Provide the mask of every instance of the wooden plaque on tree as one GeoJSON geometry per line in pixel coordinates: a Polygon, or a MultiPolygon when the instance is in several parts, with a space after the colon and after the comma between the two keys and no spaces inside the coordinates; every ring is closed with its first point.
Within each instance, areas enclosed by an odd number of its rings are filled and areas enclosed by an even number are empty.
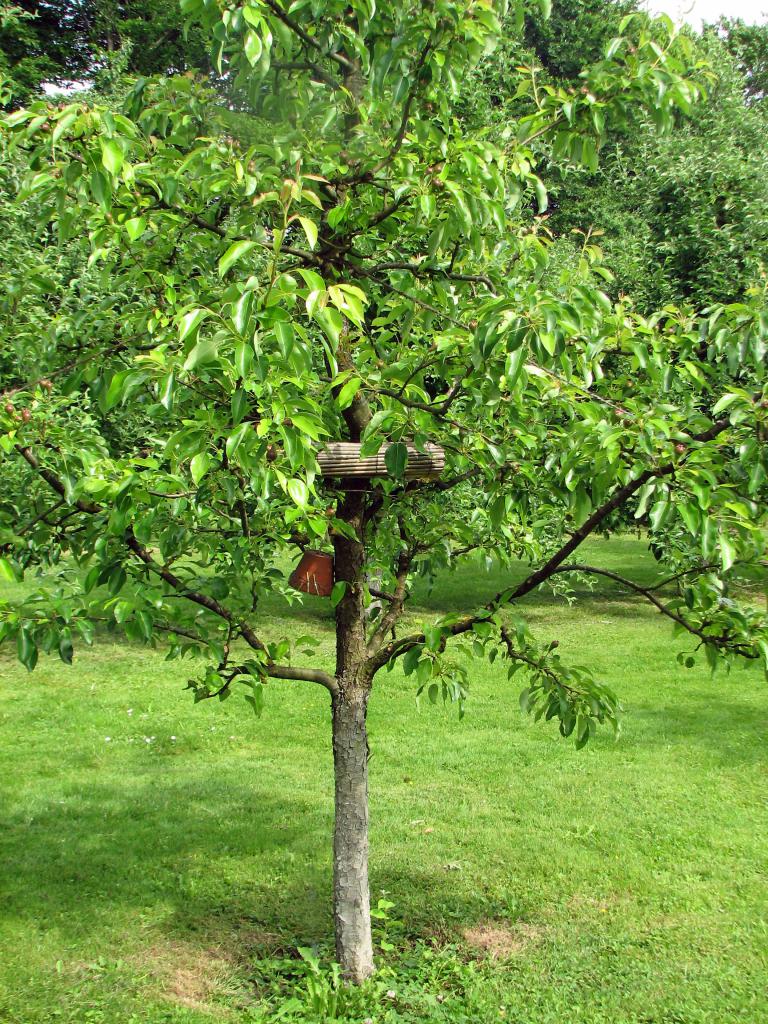
{"type": "MultiPolygon", "coordinates": [[[[333,442],[324,446],[317,456],[322,475],[326,477],[353,478],[369,479],[376,476],[385,477],[390,475],[387,467],[386,454],[391,445],[384,445],[376,455],[361,457],[362,444],[352,442],[333,442]]],[[[422,480],[439,479],[445,467],[445,454],[442,448],[433,444],[426,444],[422,452],[412,444],[407,444],[407,461],[403,475],[406,480],[422,480]]]]}

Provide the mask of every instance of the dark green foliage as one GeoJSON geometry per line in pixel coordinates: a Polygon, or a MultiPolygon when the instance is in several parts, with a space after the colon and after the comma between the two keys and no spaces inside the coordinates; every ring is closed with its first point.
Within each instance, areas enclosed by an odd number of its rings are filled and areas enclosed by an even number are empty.
{"type": "Polygon", "coordinates": [[[603,234],[607,261],[617,278],[612,290],[628,292],[647,311],[669,302],[688,301],[697,305],[734,301],[759,279],[768,252],[768,119],[764,108],[745,105],[742,76],[733,66],[723,44],[712,37],[700,44],[701,52],[718,71],[705,102],[697,105],[695,116],[682,118],[674,133],[660,137],[652,123],[639,124],[635,132],[608,140],[597,174],[574,171],[560,176],[553,188],[553,213],[549,225],[568,248],[571,230],[593,227],[603,234]]]}
{"type": "MultiPolygon", "coordinates": [[[[639,110],[631,125],[615,126],[603,137],[599,168],[570,165],[543,145],[543,178],[549,191],[549,205],[541,227],[555,237],[562,268],[577,260],[582,231],[599,238],[615,280],[608,288],[613,295],[628,293],[641,310],[649,311],[668,302],[701,304],[732,301],[758,282],[768,251],[768,121],[760,99],[765,73],[766,30],[731,21],[695,39],[695,60],[710,69],[706,98],[691,109],[678,112],[674,133],[661,133],[658,124],[639,110]]],[[[533,9],[527,13],[523,32],[508,18],[501,47],[480,65],[464,103],[464,116],[476,129],[493,124],[499,131],[520,112],[516,65],[535,65],[541,86],[552,82],[578,92],[584,88],[581,72],[599,59],[619,31],[621,20],[632,5],[594,0],[555,0],[549,20],[533,9]]]]}
{"type": "Polygon", "coordinates": [[[13,85],[15,102],[20,103],[26,102],[38,92],[42,82],[58,82],[79,77],[87,65],[89,55],[85,40],[83,9],[81,3],[32,3],[27,1],[0,6],[0,72],[9,77],[13,85]]]}
{"type": "Polygon", "coordinates": [[[715,25],[710,27],[723,41],[728,51],[736,61],[745,83],[745,92],[750,102],[759,102],[768,95],[768,24],[748,24],[740,19],[721,18],[715,25]]]}
{"type": "Polygon", "coordinates": [[[635,0],[554,0],[548,18],[533,6],[526,14],[523,36],[524,47],[531,52],[550,78],[561,81],[566,80],[576,82],[583,70],[600,61],[612,37],[620,35],[621,18],[640,7],[635,0]]]}
{"type": "Polygon", "coordinates": [[[208,69],[207,44],[200,33],[194,30],[185,37],[177,0],[14,0],[13,4],[0,6],[0,69],[13,81],[15,102],[18,106],[37,94],[44,83],[63,86],[92,80],[109,56],[124,48],[128,49],[127,69],[128,73],[145,75],[183,72],[189,68],[208,69]]]}

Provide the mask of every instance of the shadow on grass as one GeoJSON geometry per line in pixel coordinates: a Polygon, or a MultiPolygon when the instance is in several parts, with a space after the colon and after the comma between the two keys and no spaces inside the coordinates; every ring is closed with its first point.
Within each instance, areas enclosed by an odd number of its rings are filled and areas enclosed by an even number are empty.
{"type": "MultiPolygon", "coordinates": [[[[522,580],[527,573],[513,570],[507,573],[495,569],[488,572],[480,566],[465,566],[445,575],[432,587],[426,580],[417,580],[414,585],[412,598],[407,607],[412,614],[444,614],[481,607],[499,591],[522,580]]],[[[321,623],[330,630],[333,626],[334,616],[327,602],[319,598],[305,597],[303,602],[291,605],[276,595],[263,598],[261,611],[277,618],[289,617],[316,626],[321,623]]],[[[617,584],[599,581],[592,587],[580,583],[575,586],[571,583],[570,596],[580,602],[593,605],[598,602],[610,605],[630,604],[636,607],[647,604],[644,598],[617,584]]],[[[519,606],[522,612],[529,608],[566,606],[566,597],[544,586],[526,596],[519,606]]],[[[635,581],[650,585],[655,578],[640,579],[638,575],[635,581]]]]}
{"type": "Polygon", "coordinates": [[[266,927],[289,924],[301,937],[301,919],[312,925],[319,915],[329,884],[319,860],[331,847],[329,810],[300,800],[280,798],[260,787],[222,779],[221,784],[128,778],[125,786],[89,783],[87,792],[67,787],[58,798],[32,817],[23,809],[0,818],[0,843],[5,863],[14,867],[4,878],[3,918],[32,922],[43,928],[65,923],[80,931],[98,930],[113,913],[145,910],[156,903],[174,907],[175,916],[186,924],[219,913],[235,897],[240,912],[262,920],[266,927]],[[291,874],[302,876],[290,894],[285,884],[291,874]]]}
{"type": "MultiPolygon", "coordinates": [[[[731,766],[764,761],[768,738],[768,718],[763,710],[749,703],[723,699],[714,692],[696,695],[688,691],[685,698],[685,706],[653,705],[650,700],[641,707],[636,705],[628,710],[636,732],[642,729],[642,735],[637,736],[636,743],[639,748],[673,744],[681,751],[697,749],[706,751],[717,756],[722,764],[731,766]]],[[[742,674],[743,685],[751,690],[765,685],[761,673],[742,674]]]]}
{"type": "MultiPolygon", "coordinates": [[[[53,928],[82,937],[113,933],[116,919],[155,921],[167,938],[228,946],[234,955],[266,949],[286,949],[331,940],[331,815],[328,801],[311,802],[294,795],[287,799],[256,781],[246,784],[227,778],[184,781],[126,774],[125,784],[89,784],[87,790],[68,786],[33,816],[21,809],[0,819],[0,847],[9,869],[4,877],[3,917],[43,931],[53,928]]],[[[729,767],[755,760],[765,748],[766,719],[745,702],[713,700],[712,694],[688,695],[686,707],[638,707],[629,712],[644,734],[633,747],[672,743],[676,749],[707,750],[729,767]]],[[[481,919],[505,914],[505,908],[493,905],[479,883],[474,893],[456,890],[450,875],[383,863],[372,875],[373,900],[382,891],[396,894],[410,935],[446,937],[481,919]]],[[[757,681],[745,676],[745,686],[757,681]]]]}
{"type": "MultiPolygon", "coordinates": [[[[332,944],[331,889],[331,821],[327,812],[299,799],[285,801],[259,788],[228,784],[222,788],[152,780],[128,791],[118,785],[89,785],[87,793],[78,793],[76,810],[64,798],[31,818],[21,813],[0,818],[4,862],[14,867],[5,878],[2,918],[42,934],[51,929],[66,937],[66,946],[108,935],[113,943],[116,922],[125,922],[128,951],[136,937],[147,932],[149,945],[160,937],[169,942],[191,942],[203,949],[213,946],[235,959],[277,954],[294,955],[298,945],[332,944]],[[203,812],[215,802],[216,816],[203,812]]],[[[451,923],[472,922],[490,913],[487,901],[479,892],[476,898],[454,892],[450,878],[384,866],[372,876],[373,903],[382,891],[402,895],[409,905],[407,934],[421,937],[450,934],[451,923]]],[[[122,949],[104,950],[119,957],[122,949]]]]}

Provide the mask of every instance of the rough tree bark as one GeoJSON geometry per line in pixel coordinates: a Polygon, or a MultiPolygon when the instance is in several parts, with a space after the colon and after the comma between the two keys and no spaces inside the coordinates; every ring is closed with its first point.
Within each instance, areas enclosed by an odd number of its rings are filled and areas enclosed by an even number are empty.
{"type": "Polygon", "coordinates": [[[358,539],[339,536],[334,537],[336,579],[346,581],[347,589],[336,610],[336,689],[332,703],[332,727],[335,779],[334,877],[334,914],[337,958],[347,979],[358,984],[371,975],[374,969],[371,930],[368,872],[368,751],[366,717],[372,677],[369,668],[365,629],[363,520],[365,499],[360,493],[347,493],[338,515],[351,525],[358,539]]]}
{"type": "Polygon", "coordinates": [[[368,874],[368,750],[366,728],[367,692],[361,691],[350,697],[338,695],[333,699],[333,740],[335,783],[334,877],[334,911],[337,958],[347,979],[358,984],[373,973],[373,961],[368,874]]]}

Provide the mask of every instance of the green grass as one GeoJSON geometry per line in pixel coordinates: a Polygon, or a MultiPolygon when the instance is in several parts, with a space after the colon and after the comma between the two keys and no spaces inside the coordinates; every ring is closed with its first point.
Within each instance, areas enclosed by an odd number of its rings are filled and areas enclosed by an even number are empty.
{"type": "MultiPolygon", "coordinates": [[[[563,656],[593,666],[619,693],[626,712],[618,743],[607,732],[579,753],[549,726],[521,718],[516,700],[521,683],[507,684],[501,664],[475,663],[466,718],[460,723],[454,709],[414,704],[412,682],[397,672],[379,675],[370,709],[372,893],[395,903],[387,933],[393,945],[375,982],[346,999],[345,1020],[605,1024],[714,1024],[768,1021],[768,782],[766,750],[768,691],[757,668],[711,678],[705,668],[679,669],[674,656],[684,645],[653,610],[606,584],[571,605],[542,593],[528,603],[529,622],[539,639],[560,638],[563,656]],[[500,940],[505,952],[498,960],[482,956],[465,937],[469,928],[500,940]]],[[[319,1021],[330,1000],[330,975],[295,960],[296,946],[316,945],[324,964],[329,960],[332,793],[327,694],[309,684],[270,683],[265,716],[257,721],[241,699],[193,706],[182,688],[188,667],[146,650],[102,641],[93,651],[79,651],[72,669],[46,659],[31,676],[3,654],[0,765],[0,1022],[206,1023],[223,1021],[319,1021]]],[[[417,594],[417,621],[486,596],[500,582],[497,574],[469,568],[417,594]]],[[[643,579],[656,573],[642,540],[592,542],[589,559],[643,579]]],[[[324,656],[332,650],[328,604],[311,602],[295,614],[290,630],[306,633],[306,619],[322,631],[324,656]]],[[[288,613],[275,603],[266,630],[276,635],[288,613]]]]}

